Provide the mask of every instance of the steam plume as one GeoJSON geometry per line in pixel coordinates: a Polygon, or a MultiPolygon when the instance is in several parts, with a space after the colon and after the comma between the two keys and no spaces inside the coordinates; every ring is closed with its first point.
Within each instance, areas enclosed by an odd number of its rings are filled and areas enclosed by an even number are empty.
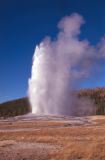
{"type": "Polygon", "coordinates": [[[90,113],[90,108],[93,108],[93,104],[88,101],[82,101],[82,105],[76,96],[74,96],[74,90],[79,88],[80,84],[84,79],[90,75],[91,71],[91,66],[94,65],[94,68],[97,64],[95,63],[101,59],[101,58],[105,56],[104,50],[105,50],[105,42],[104,38],[97,46],[91,46],[87,40],[79,40],[79,34],[81,33],[80,28],[84,21],[83,17],[75,13],[70,16],[64,17],[58,24],[59,32],[55,40],[51,40],[51,38],[47,37],[36,47],[35,52],[33,58],[32,72],[31,77],[29,80],[29,87],[28,91],[30,102],[32,106],[32,112],[39,114],[66,114],[73,115],[79,113],[80,108],[77,107],[81,106],[88,107],[84,112],[91,114],[90,113]]]}

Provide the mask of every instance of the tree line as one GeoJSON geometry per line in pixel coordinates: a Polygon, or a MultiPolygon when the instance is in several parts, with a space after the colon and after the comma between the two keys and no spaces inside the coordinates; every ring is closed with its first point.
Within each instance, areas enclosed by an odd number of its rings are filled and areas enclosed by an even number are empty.
{"type": "MultiPolygon", "coordinates": [[[[0,104],[0,117],[8,117],[22,115],[26,114],[30,112],[31,112],[31,108],[27,97],[23,98],[7,102],[0,104]]],[[[80,98],[84,97],[89,98],[93,100],[96,107],[95,113],[93,114],[98,115],[105,115],[105,87],[101,88],[97,87],[99,88],[82,89],[79,90],[79,92],[77,92],[77,96],[80,98]]]]}

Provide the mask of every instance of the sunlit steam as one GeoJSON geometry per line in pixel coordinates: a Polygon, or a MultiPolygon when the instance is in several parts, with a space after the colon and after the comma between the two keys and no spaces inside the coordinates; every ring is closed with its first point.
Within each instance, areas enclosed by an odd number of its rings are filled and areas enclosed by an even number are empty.
{"type": "Polygon", "coordinates": [[[94,111],[92,109],[94,104],[88,100],[83,100],[81,104],[80,100],[76,97],[75,90],[79,88],[84,79],[90,75],[92,65],[96,66],[96,61],[100,60],[103,55],[103,58],[105,54],[103,50],[105,50],[104,38],[101,43],[96,46],[91,46],[87,40],[79,40],[80,28],[84,21],[81,15],[76,14],[72,14],[74,15],[64,17],[58,24],[59,32],[55,40],[51,40],[51,38],[47,37],[36,47],[35,52],[33,57],[33,61],[31,77],[29,80],[29,88],[28,92],[30,101],[32,108],[32,113],[41,114],[59,114],[78,115],[83,113],[90,114],[94,111]],[[83,104],[84,106],[86,108],[83,108],[83,104]],[[100,53],[100,57],[99,54],[97,54],[100,53]]]}

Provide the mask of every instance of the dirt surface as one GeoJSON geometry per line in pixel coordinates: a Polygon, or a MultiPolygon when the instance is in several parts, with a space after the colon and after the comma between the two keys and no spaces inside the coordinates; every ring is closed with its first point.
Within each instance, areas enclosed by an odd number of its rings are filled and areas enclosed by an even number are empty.
{"type": "Polygon", "coordinates": [[[0,119],[0,160],[105,160],[105,117],[103,116],[80,117],[57,116],[51,116],[53,115],[45,116],[37,116],[29,114],[28,115],[5,119],[0,119]]]}

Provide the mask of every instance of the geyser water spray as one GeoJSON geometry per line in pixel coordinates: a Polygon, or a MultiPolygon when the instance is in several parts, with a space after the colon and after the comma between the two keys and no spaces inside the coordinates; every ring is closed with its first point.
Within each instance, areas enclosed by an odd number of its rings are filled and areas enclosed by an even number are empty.
{"type": "Polygon", "coordinates": [[[58,25],[59,31],[58,35],[56,36],[56,40],[51,40],[51,38],[47,37],[37,46],[36,47],[33,59],[31,78],[29,80],[29,87],[28,92],[29,98],[32,108],[32,113],[41,114],[65,114],[74,115],[81,110],[79,107],[84,106],[81,104],[84,104],[87,113],[90,112],[90,108],[91,108],[93,104],[88,103],[84,101],[83,100],[84,103],[80,103],[80,102],[76,96],[73,92],[74,90],[79,88],[80,84],[84,81],[82,80],[89,76],[91,65],[100,57],[96,54],[101,50],[102,46],[97,49],[93,46],[91,46],[87,40],[81,40],[79,39],[80,29],[81,26],[84,22],[83,17],[77,14],[72,14],[71,16],[67,16],[62,19],[59,23],[58,25]]]}

